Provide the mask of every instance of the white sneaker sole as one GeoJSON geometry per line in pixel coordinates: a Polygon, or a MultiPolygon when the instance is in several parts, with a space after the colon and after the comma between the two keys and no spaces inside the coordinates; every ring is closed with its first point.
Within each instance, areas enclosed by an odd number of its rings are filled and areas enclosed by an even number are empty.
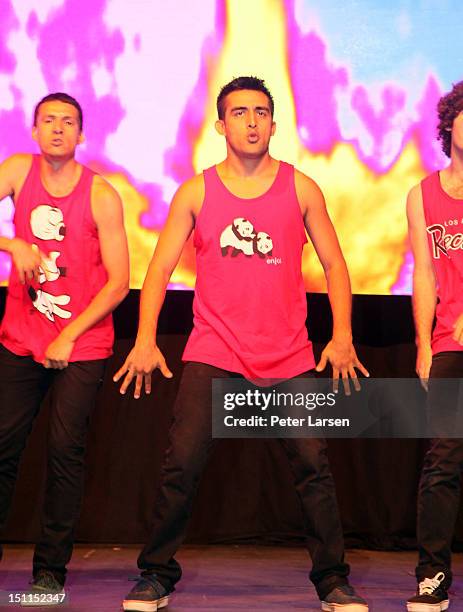
{"type": "Polygon", "coordinates": [[[368,605],[356,603],[347,604],[343,604],[329,603],[321,600],[321,610],[324,612],[340,612],[344,611],[349,612],[368,612],[369,608],[368,605]]]}
{"type": "Polygon", "coordinates": [[[160,609],[166,607],[168,604],[169,597],[167,596],[155,601],[149,602],[137,600],[124,600],[122,606],[124,611],[141,612],[155,612],[160,609]]]}
{"type": "Polygon", "coordinates": [[[435,604],[417,603],[413,602],[409,603],[407,601],[407,612],[441,612],[447,610],[449,607],[449,600],[445,600],[435,604]]]}

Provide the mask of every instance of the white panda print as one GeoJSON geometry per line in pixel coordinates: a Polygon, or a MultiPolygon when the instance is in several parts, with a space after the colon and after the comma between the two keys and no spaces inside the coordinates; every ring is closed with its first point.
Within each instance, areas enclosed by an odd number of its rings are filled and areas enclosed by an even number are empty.
{"type": "Polygon", "coordinates": [[[273,242],[270,236],[265,232],[258,232],[254,239],[253,244],[254,251],[259,257],[264,258],[272,255],[273,246],[273,242]]]}
{"type": "Polygon", "coordinates": [[[235,257],[241,252],[249,256],[253,256],[253,240],[255,236],[254,228],[251,222],[244,218],[235,218],[232,224],[228,225],[222,232],[220,238],[220,245],[223,256],[226,256],[231,248],[231,256],[235,257]]]}
{"type": "Polygon", "coordinates": [[[265,232],[261,231],[256,232],[252,223],[246,219],[241,217],[234,219],[232,224],[228,225],[222,232],[220,238],[220,244],[222,256],[226,256],[230,253],[231,257],[235,257],[242,253],[249,257],[257,254],[261,259],[272,255],[274,245],[271,236],[265,232]]]}

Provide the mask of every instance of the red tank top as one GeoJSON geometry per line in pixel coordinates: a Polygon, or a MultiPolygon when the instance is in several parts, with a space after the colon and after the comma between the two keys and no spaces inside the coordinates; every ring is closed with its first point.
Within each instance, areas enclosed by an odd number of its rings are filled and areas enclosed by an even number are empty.
{"type": "Polygon", "coordinates": [[[453,198],[446,193],[441,186],[439,173],[435,172],[421,182],[425,218],[427,227],[428,242],[436,277],[438,302],[436,310],[436,325],[433,331],[432,342],[433,355],[443,351],[462,351],[463,347],[452,339],[453,326],[463,309],[463,200],[453,198]]]}
{"type": "Polygon", "coordinates": [[[293,166],[280,161],[277,177],[267,192],[257,198],[245,199],[233,195],[224,185],[218,175],[215,166],[204,171],[205,199],[196,221],[194,244],[196,249],[197,271],[194,304],[194,327],[186,346],[183,357],[184,361],[197,361],[242,374],[249,379],[266,378],[289,378],[313,368],[315,363],[305,324],[307,313],[306,296],[301,269],[302,248],[307,241],[300,208],[295,191],[293,166]]]}
{"type": "MultiPolygon", "coordinates": [[[[64,197],[54,197],[45,190],[40,177],[40,155],[34,155],[29,173],[15,205],[14,223],[16,236],[37,247],[49,257],[41,269],[39,282],[29,281],[23,286],[13,265],[10,275],[5,313],[0,330],[0,342],[9,350],[19,355],[29,355],[39,362],[43,361],[46,348],[58,335],[65,326],[82,312],[107,281],[107,274],[102,263],[97,230],[91,211],[91,189],[94,173],[83,165],[80,179],[72,193],[64,197]]],[[[108,357],[112,353],[113,337],[112,316],[108,315],[77,339],[69,361],[90,360],[108,357]]]]}

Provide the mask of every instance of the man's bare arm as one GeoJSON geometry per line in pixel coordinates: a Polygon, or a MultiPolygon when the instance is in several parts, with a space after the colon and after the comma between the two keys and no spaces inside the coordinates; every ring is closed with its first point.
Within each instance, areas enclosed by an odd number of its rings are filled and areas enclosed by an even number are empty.
{"type": "Polygon", "coordinates": [[[421,186],[417,185],[408,193],[407,204],[407,213],[409,236],[414,259],[413,282],[413,293],[412,300],[417,350],[416,372],[426,388],[432,361],[431,339],[432,328],[436,307],[437,297],[435,276],[431,258],[429,251],[422,197],[421,186]]]}
{"type": "Polygon", "coordinates": [[[340,374],[344,380],[346,392],[348,392],[348,385],[347,380],[349,376],[354,379],[354,383],[357,389],[358,385],[356,373],[354,368],[358,368],[364,375],[368,376],[368,372],[358,360],[352,342],[351,319],[351,292],[350,281],[346,264],[332,223],[329,217],[323,195],[317,184],[312,180],[300,172],[296,172],[295,177],[296,192],[300,204],[305,226],[323,267],[327,282],[327,287],[333,318],[333,332],[332,339],[324,349],[317,370],[322,372],[329,360],[333,368],[333,377],[336,382],[340,374]]]}
{"type": "Polygon", "coordinates": [[[163,303],[168,282],[177,264],[184,246],[194,227],[195,219],[195,211],[204,199],[204,181],[202,175],[198,175],[181,186],[174,196],[166,223],[161,233],[148,269],[141,293],[140,302],[140,317],[136,343],[122,367],[113,378],[116,382],[125,375],[120,391],[125,393],[133,378],[136,377],[134,397],[140,397],[143,379],[146,393],[151,392],[151,372],[158,367],[164,376],[171,377],[171,373],[167,367],[164,357],[156,344],[156,333],[159,314],[163,303]]]}
{"type": "MultiPolygon", "coordinates": [[[[21,282],[23,283],[34,278],[38,279],[40,262],[43,255],[39,252],[32,249],[30,244],[19,238],[11,238],[0,236],[0,250],[5,251],[11,254],[13,260],[13,264],[16,268],[21,282]]],[[[23,154],[17,154],[6,159],[0,166],[0,201],[9,196],[13,198],[20,190],[30,168],[32,158],[31,155],[23,154]]]]}
{"type": "Polygon", "coordinates": [[[91,193],[92,212],[97,227],[102,260],[108,276],[107,281],[84,310],[71,322],[65,327],[59,335],[46,349],[44,367],[62,368],[66,367],[76,340],[85,332],[111,312],[123,299],[128,294],[129,278],[129,261],[127,241],[123,221],[123,213],[121,200],[116,191],[101,177],[95,177],[91,193]]]}
{"type": "Polygon", "coordinates": [[[5,197],[17,195],[24,181],[31,166],[32,160],[32,156],[29,154],[16,154],[9,157],[0,164],[0,200],[4,199],[5,197]]]}

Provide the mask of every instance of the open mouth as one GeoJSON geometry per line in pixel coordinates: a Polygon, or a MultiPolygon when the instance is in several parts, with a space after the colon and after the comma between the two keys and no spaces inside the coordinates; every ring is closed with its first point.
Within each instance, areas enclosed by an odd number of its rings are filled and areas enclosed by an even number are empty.
{"type": "Polygon", "coordinates": [[[259,138],[258,134],[254,133],[250,133],[252,134],[248,134],[248,138],[247,136],[248,142],[253,143],[257,142],[259,139],[259,138]]]}

